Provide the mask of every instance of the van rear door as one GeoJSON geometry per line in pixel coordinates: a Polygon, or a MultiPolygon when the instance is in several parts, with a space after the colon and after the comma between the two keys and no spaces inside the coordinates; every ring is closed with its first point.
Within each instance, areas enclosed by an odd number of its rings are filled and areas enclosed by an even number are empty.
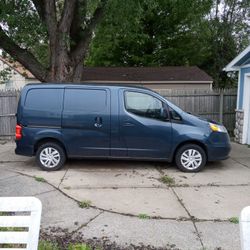
{"type": "Polygon", "coordinates": [[[62,117],[62,125],[64,141],[67,145],[69,157],[78,157],[99,156],[103,157],[110,155],[110,93],[109,89],[103,88],[66,87],[65,89],[63,110],[62,117]]]}

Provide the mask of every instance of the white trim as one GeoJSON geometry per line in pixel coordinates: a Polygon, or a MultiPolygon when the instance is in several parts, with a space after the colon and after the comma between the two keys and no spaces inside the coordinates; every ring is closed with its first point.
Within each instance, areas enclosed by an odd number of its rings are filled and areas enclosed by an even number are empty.
{"type": "Polygon", "coordinates": [[[236,57],[225,67],[224,66],[223,71],[234,71],[238,70],[238,67],[234,67],[235,64],[249,52],[250,52],[250,45],[236,57]]]}
{"type": "Polygon", "coordinates": [[[244,87],[243,102],[244,118],[243,122],[243,126],[242,143],[244,144],[248,143],[248,133],[250,133],[250,129],[248,128],[250,117],[250,97],[249,99],[250,93],[250,73],[246,74],[245,73],[244,80],[244,87]]]}
{"type": "Polygon", "coordinates": [[[238,76],[238,82],[237,97],[237,109],[239,109],[239,105],[240,95],[240,86],[241,88],[240,84],[241,76],[241,71],[239,71],[238,76]]]}
{"type": "Polygon", "coordinates": [[[147,84],[177,84],[188,83],[190,84],[195,83],[199,84],[200,83],[212,84],[214,82],[212,81],[135,81],[128,81],[126,80],[122,81],[118,81],[100,80],[84,80],[83,83],[130,83],[147,84]]]}
{"type": "Polygon", "coordinates": [[[246,64],[246,65],[241,66],[241,68],[246,68],[250,67],[250,64],[246,64]]]}

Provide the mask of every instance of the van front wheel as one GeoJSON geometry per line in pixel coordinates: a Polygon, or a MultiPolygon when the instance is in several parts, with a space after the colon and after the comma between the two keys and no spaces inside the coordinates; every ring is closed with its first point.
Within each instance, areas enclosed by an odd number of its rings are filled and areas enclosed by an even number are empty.
{"type": "Polygon", "coordinates": [[[177,166],[181,171],[186,172],[198,172],[202,169],[203,169],[206,163],[207,159],[206,154],[203,148],[198,145],[194,144],[186,144],[179,148],[175,156],[175,161],[177,166]]]}
{"type": "Polygon", "coordinates": [[[43,170],[50,171],[58,170],[63,167],[64,164],[66,159],[66,156],[63,148],[57,144],[56,143],[48,142],[49,143],[42,144],[38,149],[36,153],[36,160],[38,164],[43,170]]]}

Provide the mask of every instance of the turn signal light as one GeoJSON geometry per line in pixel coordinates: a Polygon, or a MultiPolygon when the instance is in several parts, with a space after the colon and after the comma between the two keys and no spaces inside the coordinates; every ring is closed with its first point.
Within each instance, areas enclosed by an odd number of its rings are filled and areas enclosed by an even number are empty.
{"type": "Polygon", "coordinates": [[[22,127],[20,125],[16,125],[16,133],[15,134],[16,140],[20,140],[22,137],[22,127]]]}

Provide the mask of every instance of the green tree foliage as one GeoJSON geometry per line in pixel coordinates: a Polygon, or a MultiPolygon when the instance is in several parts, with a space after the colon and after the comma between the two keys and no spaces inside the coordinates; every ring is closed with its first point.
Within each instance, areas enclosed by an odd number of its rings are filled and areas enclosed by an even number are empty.
{"type": "Polygon", "coordinates": [[[200,42],[198,33],[201,22],[210,9],[210,1],[187,0],[183,1],[162,0],[152,1],[148,0],[136,1],[130,0],[126,1],[118,0],[110,3],[109,8],[109,13],[113,13],[113,15],[108,15],[98,30],[91,49],[90,56],[87,62],[91,65],[103,65],[107,66],[112,65],[146,66],[151,65],[179,65],[192,64],[202,59],[202,47],[200,42]],[[196,54],[193,47],[196,42],[196,54]]]}
{"type": "Polygon", "coordinates": [[[235,85],[236,82],[234,78],[228,78],[226,73],[221,70],[240,52],[247,46],[250,44],[250,0],[214,0],[209,14],[208,19],[205,23],[202,35],[208,37],[205,44],[207,49],[207,56],[200,66],[210,74],[214,78],[215,86],[224,87],[235,85]]]}

